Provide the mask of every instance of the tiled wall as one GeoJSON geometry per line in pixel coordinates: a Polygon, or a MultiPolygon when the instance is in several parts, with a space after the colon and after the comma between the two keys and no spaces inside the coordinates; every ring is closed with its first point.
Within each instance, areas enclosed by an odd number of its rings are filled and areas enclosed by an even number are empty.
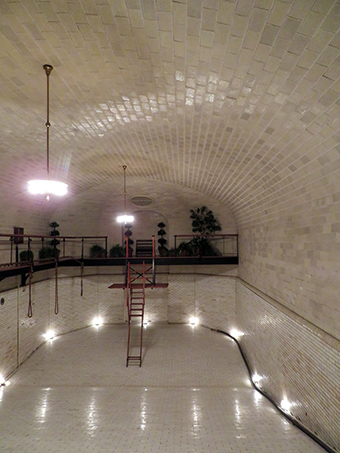
{"type": "Polygon", "coordinates": [[[236,285],[237,309],[237,327],[241,333],[238,339],[244,352],[253,374],[261,376],[258,386],[280,406],[282,400],[286,398],[292,405],[290,411],[291,415],[330,446],[340,450],[340,343],[334,339],[286,309],[248,285],[238,279],[236,285]]]}
{"type": "MultiPolygon", "coordinates": [[[[151,211],[165,218],[161,218],[166,224],[166,237],[169,248],[174,246],[174,234],[192,234],[192,228],[190,216],[190,209],[205,205],[212,210],[222,227],[222,233],[237,233],[236,223],[233,215],[228,208],[207,195],[188,188],[158,181],[156,185],[153,181],[135,177],[128,177],[128,188],[127,211],[134,214],[138,211],[151,211]],[[141,194],[152,195],[154,202],[149,208],[137,207],[129,201],[132,196],[141,194]]],[[[59,231],[61,235],[108,235],[108,241],[109,247],[121,242],[122,233],[120,224],[116,223],[116,216],[122,211],[123,203],[123,196],[107,197],[107,193],[122,193],[122,179],[111,178],[101,184],[92,188],[90,193],[86,192],[78,197],[66,201],[53,215],[60,225],[59,231]]],[[[152,234],[157,235],[157,224],[160,220],[155,219],[153,231],[145,233],[145,224],[132,227],[133,234],[132,239],[151,239],[152,234]]],[[[85,253],[88,253],[88,247],[86,247],[85,253]]]]}
{"type": "MultiPolygon", "coordinates": [[[[123,275],[119,274],[113,275],[94,275],[83,277],[83,293],[81,297],[81,280],[79,276],[67,278],[58,277],[58,315],[55,314],[55,282],[53,278],[32,285],[32,300],[33,318],[28,317],[29,286],[1,292],[5,302],[0,308],[0,374],[6,377],[44,341],[43,335],[49,328],[60,334],[89,325],[95,316],[101,316],[106,323],[120,323],[126,321],[125,292],[121,289],[108,289],[112,283],[122,283],[123,275]]],[[[174,273],[172,274],[159,274],[156,281],[170,283],[168,288],[147,289],[145,319],[149,321],[189,322],[191,316],[200,316],[204,325],[213,322],[217,325],[224,318],[223,326],[228,327],[228,319],[233,319],[235,312],[235,294],[234,287],[235,281],[233,277],[174,273]],[[223,294],[229,295],[225,303],[223,294]],[[227,305],[221,310],[221,303],[227,305]]]]}
{"type": "MultiPolygon", "coordinates": [[[[230,333],[235,329],[244,334],[238,338],[252,371],[262,377],[259,385],[279,406],[282,399],[287,398],[293,405],[290,411],[294,417],[332,447],[340,449],[340,401],[340,345],[338,341],[320,331],[237,277],[234,269],[219,271],[214,275],[203,269],[194,273],[180,272],[174,267],[170,272],[159,274],[157,282],[169,282],[168,288],[147,289],[146,311],[145,318],[150,321],[187,322],[191,316],[198,316],[201,324],[230,333]]],[[[27,318],[28,296],[28,287],[20,288],[2,293],[6,303],[0,308],[0,374],[7,376],[44,341],[43,336],[49,326],[59,334],[89,325],[94,316],[100,315],[108,323],[120,323],[126,321],[125,292],[120,289],[108,289],[109,284],[122,282],[122,274],[86,276],[83,281],[83,296],[81,296],[81,281],[79,276],[59,279],[58,290],[59,314],[55,316],[55,283],[53,279],[34,284],[32,289],[33,317],[27,318]]]]}
{"type": "Polygon", "coordinates": [[[339,246],[340,213],[338,201],[331,196],[328,204],[321,198],[314,200],[310,198],[304,203],[279,214],[275,220],[267,220],[255,226],[242,227],[239,232],[240,256],[239,276],[282,304],[317,326],[340,340],[339,277],[340,273],[339,246]]]}

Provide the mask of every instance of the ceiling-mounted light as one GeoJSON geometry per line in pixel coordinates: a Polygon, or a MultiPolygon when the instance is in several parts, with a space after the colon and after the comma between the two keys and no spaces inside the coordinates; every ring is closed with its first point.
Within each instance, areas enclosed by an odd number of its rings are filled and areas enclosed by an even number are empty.
{"type": "Polygon", "coordinates": [[[49,121],[49,77],[51,72],[53,68],[51,65],[45,64],[43,67],[45,71],[47,79],[47,119],[46,123],[47,141],[47,180],[34,180],[28,181],[28,191],[33,194],[37,194],[46,195],[46,199],[49,200],[51,195],[61,196],[66,194],[68,185],[65,183],[59,181],[51,180],[49,174],[49,130],[51,125],[49,121]]]}
{"type": "Polygon", "coordinates": [[[134,221],[134,217],[131,215],[127,215],[126,212],[126,203],[127,205],[126,199],[127,195],[126,188],[126,170],[127,166],[125,165],[123,166],[124,178],[124,215],[118,216],[117,218],[117,222],[127,224],[131,223],[134,221]]]}

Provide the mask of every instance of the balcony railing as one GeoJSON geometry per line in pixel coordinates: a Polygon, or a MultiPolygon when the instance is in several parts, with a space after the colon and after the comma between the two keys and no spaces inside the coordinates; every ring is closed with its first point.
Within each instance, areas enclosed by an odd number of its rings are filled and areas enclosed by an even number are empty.
{"type": "Polygon", "coordinates": [[[174,235],[174,252],[175,256],[197,256],[201,255],[206,256],[219,256],[238,257],[238,234],[213,234],[208,236],[204,236],[197,234],[192,235],[174,235]]]}
{"type": "Polygon", "coordinates": [[[174,246],[164,254],[157,250],[154,235],[152,239],[152,256],[148,257],[133,256],[128,247],[126,255],[110,257],[108,251],[108,236],[60,236],[16,234],[0,234],[0,281],[5,278],[17,275],[23,276],[36,271],[50,269],[54,267],[82,266],[125,266],[127,260],[137,263],[154,260],[156,265],[185,265],[218,264],[238,265],[238,236],[234,234],[224,234],[212,235],[207,238],[197,235],[174,235],[174,246]],[[41,257],[40,250],[46,247],[52,249],[52,254],[45,258],[41,257]],[[202,241],[207,241],[210,248],[209,254],[206,249],[202,250],[202,241]],[[93,254],[91,248],[94,244],[101,253],[93,254]],[[59,244],[50,245],[55,239],[59,240],[59,244]]]}
{"type": "Polygon", "coordinates": [[[21,252],[27,252],[27,262],[29,256],[34,256],[34,260],[38,260],[41,249],[47,247],[55,251],[53,256],[57,256],[57,249],[59,257],[75,257],[83,259],[90,256],[90,250],[93,245],[100,245],[103,250],[103,258],[108,256],[108,236],[56,236],[36,235],[14,234],[0,234],[0,263],[13,264],[26,260],[20,259],[21,252]],[[55,244],[55,240],[59,241],[58,245],[55,244]]]}

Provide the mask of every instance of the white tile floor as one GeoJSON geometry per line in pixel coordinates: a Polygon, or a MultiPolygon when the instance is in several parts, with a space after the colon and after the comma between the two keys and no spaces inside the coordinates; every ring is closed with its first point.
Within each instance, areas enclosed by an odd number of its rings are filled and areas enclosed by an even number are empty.
{"type": "Polygon", "coordinates": [[[59,337],[41,347],[32,356],[11,379],[11,385],[0,389],[0,453],[111,452],[175,452],[238,452],[303,453],[325,452],[322,448],[291,424],[263,397],[251,387],[245,367],[235,343],[227,337],[206,328],[181,325],[153,324],[145,329],[144,358],[142,367],[135,366],[125,367],[127,327],[123,325],[109,325],[98,328],[88,328],[59,337]]]}

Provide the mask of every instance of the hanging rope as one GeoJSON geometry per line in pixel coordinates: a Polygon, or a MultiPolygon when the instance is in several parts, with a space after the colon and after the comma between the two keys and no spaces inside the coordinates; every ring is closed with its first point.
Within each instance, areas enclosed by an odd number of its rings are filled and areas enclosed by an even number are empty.
{"type": "Polygon", "coordinates": [[[29,297],[28,312],[28,316],[30,319],[33,315],[32,302],[32,287],[33,269],[33,264],[34,263],[30,262],[29,267],[29,297]]]}
{"type": "Polygon", "coordinates": [[[81,290],[80,294],[82,298],[83,295],[83,283],[84,267],[84,262],[80,261],[74,257],[71,256],[71,258],[75,260],[76,262],[80,264],[80,269],[81,285],[81,290]]]}
{"type": "Polygon", "coordinates": [[[55,270],[55,306],[54,313],[57,315],[59,312],[58,293],[58,259],[55,259],[55,265],[56,263],[55,270]]]}

